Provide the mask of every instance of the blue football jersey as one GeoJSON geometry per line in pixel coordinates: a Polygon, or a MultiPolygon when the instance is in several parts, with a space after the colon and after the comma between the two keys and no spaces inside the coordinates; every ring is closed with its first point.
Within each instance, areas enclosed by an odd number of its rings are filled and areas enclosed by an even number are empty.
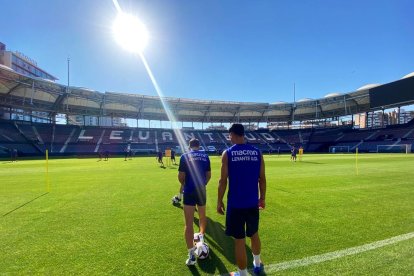
{"type": "Polygon", "coordinates": [[[179,171],[185,173],[185,178],[184,193],[191,193],[196,191],[197,187],[202,187],[206,185],[206,172],[211,171],[210,165],[210,161],[208,156],[205,152],[201,151],[193,151],[193,150],[189,152],[182,155],[180,159],[179,171]]]}
{"type": "Polygon", "coordinates": [[[249,208],[258,206],[258,194],[259,196],[258,182],[260,174],[261,164],[261,153],[257,148],[247,144],[237,144],[227,149],[228,165],[229,191],[228,189],[228,207],[239,208],[249,208]]]}

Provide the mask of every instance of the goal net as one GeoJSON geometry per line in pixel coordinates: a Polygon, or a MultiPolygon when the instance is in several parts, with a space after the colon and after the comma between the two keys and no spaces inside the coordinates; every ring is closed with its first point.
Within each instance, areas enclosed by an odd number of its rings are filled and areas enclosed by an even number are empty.
{"type": "Polygon", "coordinates": [[[395,145],[377,145],[377,152],[380,153],[407,153],[405,154],[411,153],[411,144],[399,144],[395,145]]]}
{"type": "Polygon", "coordinates": [[[329,148],[329,152],[332,153],[349,153],[350,151],[350,146],[330,146],[329,148]]]}

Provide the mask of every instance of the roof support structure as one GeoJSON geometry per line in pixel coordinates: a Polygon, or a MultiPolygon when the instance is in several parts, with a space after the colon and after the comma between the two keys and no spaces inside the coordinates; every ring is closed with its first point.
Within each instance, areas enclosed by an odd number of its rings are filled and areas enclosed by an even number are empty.
{"type": "Polygon", "coordinates": [[[18,83],[10,89],[6,94],[7,95],[11,95],[12,92],[18,89],[21,85],[21,83],[18,83]]]}

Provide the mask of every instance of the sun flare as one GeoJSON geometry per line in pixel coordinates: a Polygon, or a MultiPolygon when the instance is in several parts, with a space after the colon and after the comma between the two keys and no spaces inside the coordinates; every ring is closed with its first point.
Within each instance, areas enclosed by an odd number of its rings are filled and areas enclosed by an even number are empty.
{"type": "Polygon", "coordinates": [[[118,12],[117,18],[115,20],[113,26],[113,33],[116,40],[122,47],[131,52],[138,53],[142,53],[148,43],[149,37],[148,32],[145,25],[134,16],[130,14],[127,14],[122,12],[118,12]]]}

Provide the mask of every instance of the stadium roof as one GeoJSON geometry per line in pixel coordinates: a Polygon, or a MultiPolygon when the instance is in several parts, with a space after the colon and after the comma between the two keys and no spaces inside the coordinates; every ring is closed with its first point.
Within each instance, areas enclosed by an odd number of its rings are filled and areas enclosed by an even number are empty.
{"type": "MultiPolygon", "coordinates": [[[[29,77],[8,69],[0,67],[0,106],[21,109],[28,111],[46,111],[52,116],[56,114],[103,116],[153,120],[168,120],[162,104],[159,97],[145,95],[110,92],[103,93],[86,88],[67,86],[39,78],[29,77]]],[[[372,90],[373,86],[364,86],[356,91],[344,94],[333,94],[320,99],[308,99],[304,101],[293,103],[278,102],[274,103],[260,103],[204,100],[164,97],[178,121],[194,122],[287,122],[329,118],[361,113],[383,108],[372,104],[372,90]]],[[[386,107],[414,104],[414,96],[403,102],[394,103],[391,101],[387,102],[386,107]]],[[[413,76],[395,82],[414,80],[413,76]]],[[[409,82],[408,89],[413,92],[414,86],[409,82]]]]}

